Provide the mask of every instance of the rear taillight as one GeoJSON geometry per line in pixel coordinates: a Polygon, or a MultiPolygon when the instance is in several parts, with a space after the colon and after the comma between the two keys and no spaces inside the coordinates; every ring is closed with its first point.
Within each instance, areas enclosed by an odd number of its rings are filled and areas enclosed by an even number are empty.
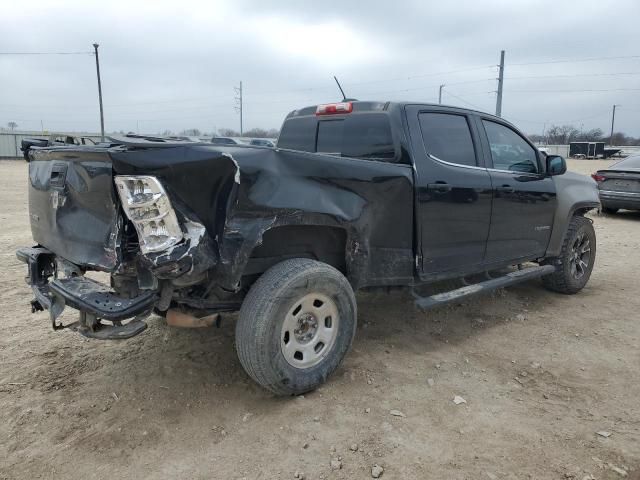
{"type": "Polygon", "coordinates": [[[351,102],[341,102],[339,103],[325,104],[317,106],[316,115],[321,115],[342,114],[351,113],[353,110],[353,106],[351,102]]]}
{"type": "Polygon", "coordinates": [[[604,175],[598,173],[594,173],[590,176],[597,182],[601,182],[607,179],[606,178],[604,175]]]}
{"type": "Polygon", "coordinates": [[[183,234],[168,196],[159,180],[152,176],[126,176],[116,175],[114,179],[124,212],[133,223],[137,231],[142,253],[156,252],[163,251],[183,240],[183,234]]]}

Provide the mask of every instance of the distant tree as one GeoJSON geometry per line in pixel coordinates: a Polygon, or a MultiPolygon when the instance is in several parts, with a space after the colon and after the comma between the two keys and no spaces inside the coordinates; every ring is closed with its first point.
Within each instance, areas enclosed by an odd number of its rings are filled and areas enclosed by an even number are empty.
{"type": "Polygon", "coordinates": [[[224,137],[239,137],[240,133],[239,132],[229,128],[220,128],[218,131],[218,135],[224,137]]]}
{"type": "Polygon", "coordinates": [[[596,141],[602,141],[604,135],[602,129],[598,128],[594,128],[585,132],[581,132],[577,134],[573,141],[587,141],[591,142],[596,141]]]}
{"type": "Polygon", "coordinates": [[[168,129],[167,129],[162,132],[162,136],[171,136],[173,135],[173,131],[168,129]]]}
{"type": "Polygon", "coordinates": [[[263,138],[267,137],[268,131],[260,128],[254,128],[243,132],[243,137],[248,137],[263,138]]]}
{"type": "Polygon", "coordinates": [[[627,135],[621,132],[614,132],[612,139],[606,138],[610,145],[619,146],[640,145],[640,138],[636,138],[627,135]]]}
{"type": "Polygon", "coordinates": [[[201,131],[199,129],[195,128],[193,128],[189,129],[181,130],[180,135],[189,136],[196,136],[196,137],[201,135],[201,131]]]}
{"type": "Polygon", "coordinates": [[[545,137],[539,134],[528,134],[527,136],[532,142],[537,143],[542,143],[545,141],[545,137]]]}
{"type": "Polygon", "coordinates": [[[567,125],[559,126],[553,125],[547,130],[546,134],[547,142],[550,144],[567,144],[572,141],[580,135],[580,131],[575,127],[571,125],[567,125]]]}
{"type": "Polygon", "coordinates": [[[12,121],[11,121],[7,123],[7,125],[11,131],[16,130],[14,129],[18,127],[18,125],[16,122],[12,121]]]}
{"type": "Polygon", "coordinates": [[[279,129],[272,128],[268,130],[267,133],[266,137],[269,138],[276,138],[278,137],[280,132],[279,129]]]}

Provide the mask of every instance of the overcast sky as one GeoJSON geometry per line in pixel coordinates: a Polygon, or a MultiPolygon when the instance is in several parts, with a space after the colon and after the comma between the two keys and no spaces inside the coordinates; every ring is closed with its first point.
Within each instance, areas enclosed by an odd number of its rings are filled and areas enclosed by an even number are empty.
{"type": "MultiPolygon", "coordinates": [[[[223,127],[239,128],[239,117],[234,108],[234,88],[242,79],[244,90],[244,127],[278,128],[287,112],[299,107],[341,99],[332,77],[337,74],[350,98],[437,102],[439,84],[444,84],[443,103],[494,112],[497,69],[500,49],[506,50],[503,115],[528,133],[539,133],[551,124],[573,123],[577,127],[610,129],[612,104],[619,104],[615,129],[640,137],[640,0],[592,1],[535,0],[483,1],[292,1],[125,1],[82,2],[32,0],[3,2],[0,18],[0,52],[90,52],[94,41],[99,44],[107,132],[122,130],[148,133],[195,128],[208,132],[223,127]]],[[[40,130],[57,131],[72,130],[99,131],[95,61],[92,55],[0,55],[0,127],[14,120],[21,130],[40,130]]]]}

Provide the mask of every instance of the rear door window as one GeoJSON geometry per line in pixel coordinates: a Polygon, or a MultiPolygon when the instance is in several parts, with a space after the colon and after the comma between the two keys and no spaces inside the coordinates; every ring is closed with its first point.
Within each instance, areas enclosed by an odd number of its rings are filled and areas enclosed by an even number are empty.
{"type": "Polygon", "coordinates": [[[427,112],[419,114],[419,120],[425,148],[427,153],[441,160],[451,163],[468,166],[478,166],[473,142],[467,118],[463,115],[443,113],[427,112]]]}

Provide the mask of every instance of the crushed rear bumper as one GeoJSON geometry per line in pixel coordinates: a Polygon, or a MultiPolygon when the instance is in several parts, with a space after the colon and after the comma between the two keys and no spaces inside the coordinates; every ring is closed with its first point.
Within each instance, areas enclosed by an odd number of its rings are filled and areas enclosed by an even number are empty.
{"type": "Polygon", "coordinates": [[[28,265],[26,282],[31,286],[35,297],[31,303],[33,312],[48,309],[53,330],[69,327],[75,328],[88,337],[103,339],[128,338],[142,332],[146,327],[146,323],[134,318],[150,313],[158,298],[157,291],[149,291],[133,298],[124,298],[117,295],[107,286],[84,276],[73,276],[65,278],[56,278],[56,254],[42,247],[29,247],[20,249],[15,253],[18,259],[28,265]],[[56,321],[67,305],[80,311],[80,321],[66,326],[56,321]],[[124,326],[121,321],[133,318],[135,319],[124,326]],[[101,320],[109,321],[112,325],[105,325],[101,320]]]}

